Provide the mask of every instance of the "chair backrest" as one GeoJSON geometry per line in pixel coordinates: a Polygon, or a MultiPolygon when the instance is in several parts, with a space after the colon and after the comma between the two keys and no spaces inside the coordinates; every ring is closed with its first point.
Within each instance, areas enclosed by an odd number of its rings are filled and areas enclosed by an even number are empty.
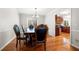
{"type": "Polygon", "coordinates": [[[21,25],[23,33],[25,32],[23,26],[21,25]]]}
{"type": "Polygon", "coordinates": [[[34,27],[35,26],[31,25],[30,24],[29,29],[33,29],[34,27]]]}
{"type": "Polygon", "coordinates": [[[14,27],[13,28],[15,33],[18,39],[20,36],[20,30],[18,25],[14,25],[14,27]]]}
{"type": "Polygon", "coordinates": [[[37,40],[40,41],[42,41],[46,39],[47,31],[48,31],[45,25],[44,27],[38,26],[40,27],[36,29],[37,40]]]}

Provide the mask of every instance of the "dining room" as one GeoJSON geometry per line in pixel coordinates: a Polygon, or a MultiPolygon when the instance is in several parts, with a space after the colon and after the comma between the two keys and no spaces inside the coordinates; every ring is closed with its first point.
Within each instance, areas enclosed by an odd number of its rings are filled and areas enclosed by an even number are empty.
{"type": "Polygon", "coordinates": [[[10,9],[12,8],[8,9],[10,8],[5,9],[7,8],[3,9],[1,9],[3,14],[4,11],[4,13],[2,18],[4,21],[4,16],[6,20],[7,18],[8,20],[6,22],[3,26],[1,26],[6,30],[1,30],[3,31],[10,31],[6,33],[5,36],[6,36],[5,38],[1,37],[3,39],[1,43],[2,45],[0,50],[6,51],[5,50],[11,51],[9,50],[15,51],[19,50],[19,51],[23,50],[22,51],[26,50],[27,51],[32,50],[30,51],[35,50],[39,50],[39,52],[42,48],[42,50],[46,50],[46,40],[48,33],[48,27],[45,23],[45,16],[48,12],[52,10],[53,9],[47,8],[37,8],[39,9],[35,8],[18,8],[14,9],[16,8],[10,9]],[[44,45],[37,44],[40,43],[44,45]],[[6,28],[3,27],[4,25],[6,27],[6,28]],[[5,14],[6,11],[7,14],[5,14]],[[10,37],[8,38],[7,39],[8,36],[10,37]],[[10,14],[10,19],[9,17],[10,14]],[[7,35],[8,33],[9,35],[7,35]],[[10,20],[11,19],[13,20],[10,20]],[[37,48],[38,47],[40,48],[37,48]]]}
{"type": "MultiPolygon", "coordinates": [[[[0,26],[1,26],[0,29],[0,50],[3,51],[69,51],[78,50],[76,49],[70,45],[70,43],[71,41],[70,41],[66,42],[67,39],[66,38],[70,39],[71,40],[70,38],[70,34],[65,33],[61,35],[57,36],[54,35],[56,35],[55,22],[55,15],[59,15],[60,12],[63,12],[67,10],[71,11],[71,9],[65,8],[0,8],[0,21],[1,19],[0,26]]],[[[69,15],[71,15],[70,13],[69,15]]]]}
{"type": "MultiPolygon", "coordinates": [[[[48,26],[45,24],[45,15],[46,15],[46,13],[47,13],[52,10],[51,9],[47,8],[47,11],[46,12],[44,8],[25,8],[23,9],[23,8],[18,8],[17,10],[18,10],[19,13],[19,23],[20,23],[20,26],[19,27],[20,27],[20,30],[25,36],[26,38],[25,40],[26,40],[26,43],[25,44],[30,47],[31,44],[31,47],[34,47],[35,48],[35,46],[37,46],[37,44],[36,44],[38,42],[38,43],[44,43],[43,45],[44,45],[43,47],[44,47],[43,50],[46,50],[46,38],[48,33],[48,26]],[[37,41],[36,43],[35,41],[37,41]],[[41,29],[39,30],[39,29],[41,29]],[[45,12],[44,11],[45,11],[45,12]],[[43,32],[44,31],[44,32],[43,32]],[[36,44],[36,45],[35,44],[36,44]]],[[[30,50],[30,49],[29,50],[30,50]]]]}

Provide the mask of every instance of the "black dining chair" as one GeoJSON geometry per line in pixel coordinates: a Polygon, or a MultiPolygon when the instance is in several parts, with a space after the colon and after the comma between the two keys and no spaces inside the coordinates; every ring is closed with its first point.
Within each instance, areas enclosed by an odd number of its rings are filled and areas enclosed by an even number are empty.
{"type": "Polygon", "coordinates": [[[18,44],[18,40],[19,42],[20,47],[21,45],[21,40],[26,40],[26,36],[25,38],[24,35],[21,35],[19,26],[18,25],[14,25],[14,27],[13,28],[16,35],[16,48],[18,44]]]}
{"type": "Polygon", "coordinates": [[[42,44],[43,42],[44,46],[44,50],[46,50],[46,38],[48,30],[48,28],[45,24],[44,26],[39,25],[36,30],[36,33],[37,37],[36,42],[37,44],[41,43],[42,44]]]}
{"type": "Polygon", "coordinates": [[[35,27],[33,25],[29,25],[29,29],[31,30],[35,27]]]}
{"type": "Polygon", "coordinates": [[[26,37],[26,41],[25,39],[24,44],[28,43],[27,42],[27,39],[28,35],[26,35],[24,29],[22,25],[21,26],[23,32],[23,36],[26,37]]]}

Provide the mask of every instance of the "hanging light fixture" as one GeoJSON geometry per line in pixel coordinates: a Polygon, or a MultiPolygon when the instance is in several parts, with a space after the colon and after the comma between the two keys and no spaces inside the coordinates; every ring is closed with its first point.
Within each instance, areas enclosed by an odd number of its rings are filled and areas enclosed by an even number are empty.
{"type": "Polygon", "coordinates": [[[39,17],[37,12],[37,8],[33,9],[35,10],[35,14],[31,17],[38,18],[39,17]]]}
{"type": "Polygon", "coordinates": [[[37,8],[34,8],[34,13],[32,17],[33,17],[34,25],[36,28],[38,20],[39,17],[37,12],[37,8]]]}

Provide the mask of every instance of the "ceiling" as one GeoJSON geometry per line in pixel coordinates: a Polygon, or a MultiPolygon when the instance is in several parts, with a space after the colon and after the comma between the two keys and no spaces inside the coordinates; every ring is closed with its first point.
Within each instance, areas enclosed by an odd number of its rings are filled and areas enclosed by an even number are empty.
{"type": "MultiPolygon", "coordinates": [[[[33,14],[35,13],[35,8],[17,8],[18,12],[20,13],[33,14]]],[[[49,12],[53,10],[52,8],[37,8],[37,11],[38,15],[45,15],[49,12]]]]}
{"type": "MultiPolygon", "coordinates": [[[[54,13],[58,15],[63,16],[65,17],[66,15],[66,18],[70,17],[71,15],[71,9],[69,8],[37,8],[37,14],[40,15],[45,15],[49,13],[54,13]],[[67,17],[67,16],[68,16],[69,17],[67,17]]],[[[35,14],[35,8],[17,8],[18,12],[21,13],[28,14],[32,15],[35,14]]]]}

